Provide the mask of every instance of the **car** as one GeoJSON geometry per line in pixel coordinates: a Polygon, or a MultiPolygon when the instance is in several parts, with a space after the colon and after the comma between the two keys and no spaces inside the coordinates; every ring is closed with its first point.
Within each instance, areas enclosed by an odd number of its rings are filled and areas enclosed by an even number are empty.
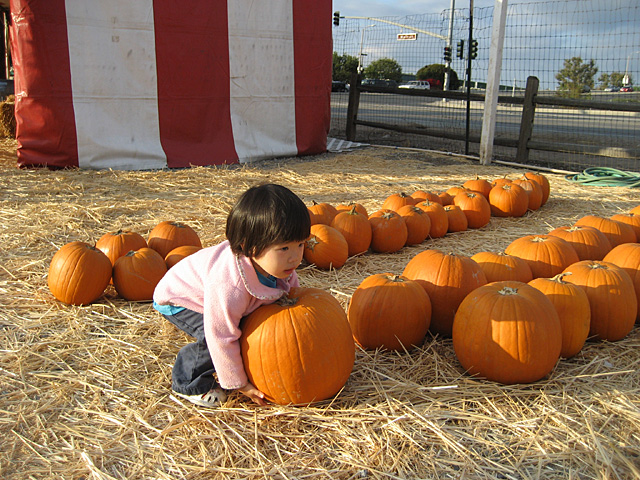
{"type": "Polygon", "coordinates": [[[371,79],[367,78],[367,79],[362,80],[361,85],[365,86],[386,87],[396,88],[398,85],[397,81],[386,79],[371,79]]]}
{"type": "Polygon", "coordinates": [[[416,80],[414,81],[410,81],[405,84],[400,85],[399,88],[416,89],[424,89],[429,90],[430,88],[430,84],[428,81],[420,80],[416,80]]]}
{"type": "Polygon", "coordinates": [[[628,86],[624,86],[620,88],[620,92],[633,92],[634,90],[632,86],[630,85],[628,86]]]}
{"type": "Polygon", "coordinates": [[[609,86],[603,89],[605,90],[603,91],[608,92],[617,92],[621,89],[619,87],[615,86],[609,86]]]}
{"type": "Polygon", "coordinates": [[[346,82],[342,81],[332,81],[332,92],[346,92],[348,89],[348,85],[346,82]]]}

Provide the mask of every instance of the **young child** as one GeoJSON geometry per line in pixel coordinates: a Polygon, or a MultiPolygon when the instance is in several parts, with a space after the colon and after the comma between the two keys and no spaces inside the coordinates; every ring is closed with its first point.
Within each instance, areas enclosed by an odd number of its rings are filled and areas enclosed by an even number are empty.
{"type": "Polygon", "coordinates": [[[185,258],[171,268],[155,288],[153,306],[177,327],[197,340],[179,350],[172,372],[172,389],[175,394],[197,405],[214,406],[226,399],[225,390],[238,390],[259,405],[265,405],[264,394],[249,382],[243,366],[239,343],[241,319],[263,305],[273,303],[299,283],[295,270],[302,260],[305,241],[310,233],[310,219],[307,207],[294,193],[281,185],[266,184],[250,188],[242,194],[229,213],[226,224],[226,242],[203,249],[185,258]],[[218,378],[218,385],[214,377],[214,371],[218,378]]]}

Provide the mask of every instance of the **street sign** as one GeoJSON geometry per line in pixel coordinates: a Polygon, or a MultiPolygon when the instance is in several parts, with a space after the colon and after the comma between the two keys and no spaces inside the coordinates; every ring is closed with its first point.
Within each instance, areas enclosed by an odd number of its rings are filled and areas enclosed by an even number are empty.
{"type": "Polygon", "coordinates": [[[400,33],[398,34],[397,35],[397,40],[417,40],[417,33],[400,33]]]}

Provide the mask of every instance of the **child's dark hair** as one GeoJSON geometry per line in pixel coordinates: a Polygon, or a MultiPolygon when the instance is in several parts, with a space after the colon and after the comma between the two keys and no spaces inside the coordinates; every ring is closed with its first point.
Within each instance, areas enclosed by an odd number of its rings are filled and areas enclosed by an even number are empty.
{"type": "Polygon", "coordinates": [[[226,230],[226,236],[233,251],[249,257],[259,256],[266,248],[274,244],[301,241],[306,240],[310,234],[310,218],[308,209],[299,197],[285,187],[275,184],[264,184],[257,186],[251,187],[241,195],[227,217],[226,230]]]}

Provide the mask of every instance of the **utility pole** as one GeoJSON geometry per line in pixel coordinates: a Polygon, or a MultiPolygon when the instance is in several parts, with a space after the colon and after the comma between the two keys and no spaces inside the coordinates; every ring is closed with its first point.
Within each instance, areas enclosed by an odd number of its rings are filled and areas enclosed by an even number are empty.
{"type": "Polygon", "coordinates": [[[467,56],[467,89],[466,122],[465,145],[465,155],[468,155],[469,151],[470,122],[470,105],[471,83],[472,50],[473,32],[473,12],[474,4],[473,0],[470,0],[469,29],[468,48],[469,48],[467,56]]]}

